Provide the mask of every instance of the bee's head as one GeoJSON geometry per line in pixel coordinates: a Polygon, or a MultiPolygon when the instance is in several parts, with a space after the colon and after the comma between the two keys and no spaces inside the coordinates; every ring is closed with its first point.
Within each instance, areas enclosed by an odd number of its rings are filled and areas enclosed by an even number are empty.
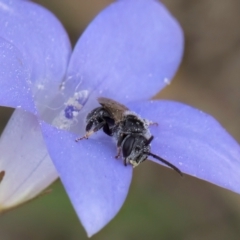
{"type": "Polygon", "coordinates": [[[134,167],[138,166],[140,163],[147,159],[148,155],[148,154],[150,151],[150,143],[144,136],[137,134],[133,135],[128,135],[124,140],[122,144],[122,150],[123,156],[126,162],[126,163],[130,163],[134,167]]]}
{"type": "Polygon", "coordinates": [[[129,163],[134,167],[138,166],[139,164],[148,158],[148,156],[151,156],[156,159],[175,170],[177,172],[182,176],[183,176],[182,172],[175,166],[169,162],[158,156],[150,152],[150,144],[153,139],[153,135],[148,139],[142,135],[138,134],[134,134],[132,135],[128,135],[124,140],[122,144],[122,151],[124,159],[127,164],[129,163]]]}

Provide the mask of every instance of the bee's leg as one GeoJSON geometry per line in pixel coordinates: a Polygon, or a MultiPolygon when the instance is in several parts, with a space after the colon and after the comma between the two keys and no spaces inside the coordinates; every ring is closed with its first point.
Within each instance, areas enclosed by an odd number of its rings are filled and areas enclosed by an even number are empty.
{"type": "Polygon", "coordinates": [[[101,129],[101,128],[107,123],[103,121],[103,122],[100,123],[91,130],[86,132],[86,133],[83,137],[79,138],[78,137],[75,141],[77,142],[83,139],[87,139],[94,133],[101,129]]]}
{"type": "Polygon", "coordinates": [[[149,124],[150,126],[153,125],[158,126],[158,123],[156,122],[152,122],[152,120],[149,124]]]}
{"type": "Polygon", "coordinates": [[[158,123],[156,122],[151,121],[144,119],[144,120],[147,124],[149,126],[153,125],[158,126],[158,123]]]}
{"type": "Polygon", "coordinates": [[[121,155],[121,147],[117,146],[117,155],[115,157],[117,160],[121,155]]]}
{"type": "Polygon", "coordinates": [[[127,166],[127,161],[125,157],[124,162],[124,166],[127,166]]]}
{"type": "Polygon", "coordinates": [[[121,134],[120,135],[118,139],[117,146],[117,155],[115,157],[117,160],[121,155],[121,149],[122,151],[121,146],[124,139],[125,135],[121,134]]]}
{"type": "Polygon", "coordinates": [[[153,134],[148,140],[147,139],[146,145],[149,145],[151,143],[154,138],[153,134]]]}
{"type": "Polygon", "coordinates": [[[88,139],[90,135],[91,135],[95,132],[92,130],[88,132],[86,132],[86,134],[84,136],[76,139],[74,140],[77,142],[84,139],[88,139]]]}

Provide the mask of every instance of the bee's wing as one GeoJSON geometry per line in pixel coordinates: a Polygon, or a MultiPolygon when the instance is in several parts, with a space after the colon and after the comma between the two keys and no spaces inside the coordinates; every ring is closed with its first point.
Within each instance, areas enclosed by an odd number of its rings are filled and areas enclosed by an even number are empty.
{"type": "Polygon", "coordinates": [[[124,114],[125,111],[129,111],[129,109],[125,106],[111,99],[103,97],[100,97],[96,100],[98,100],[99,104],[103,106],[112,116],[116,122],[122,121],[124,114]]]}

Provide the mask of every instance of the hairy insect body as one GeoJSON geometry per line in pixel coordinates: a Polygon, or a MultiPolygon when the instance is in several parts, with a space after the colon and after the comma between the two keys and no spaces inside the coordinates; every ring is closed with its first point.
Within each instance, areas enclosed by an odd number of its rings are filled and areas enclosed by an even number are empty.
{"type": "Polygon", "coordinates": [[[117,147],[118,151],[116,157],[117,158],[121,157],[121,152],[124,159],[124,165],[130,164],[135,167],[145,160],[146,160],[148,155],[143,152],[150,152],[150,145],[148,142],[151,137],[151,134],[144,120],[142,119],[134,113],[129,111],[124,116],[122,120],[114,126],[113,135],[117,141],[117,147]]]}
{"type": "Polygon", "coordinates": [[[175,170],[182,175],[181,171],[169,162],[150,152],[150,144],[153,139],[148,126],[154,123],[140,117],[135,113],[130,111],[127,107],[111,99],[101,97],[97,99],[101,106],[94,109],[87,115],[86,122],[86,134],[82,137],[75,140],[77,141],[89,138],[89,136],[103,128],[104,133],[115,138],[117,143],[117,153],[116,158],[123,157],[125,165],[131,164],[134,168],[137,166],[148,158],[149,155],[155,158],[169,166],[175,170]]]}

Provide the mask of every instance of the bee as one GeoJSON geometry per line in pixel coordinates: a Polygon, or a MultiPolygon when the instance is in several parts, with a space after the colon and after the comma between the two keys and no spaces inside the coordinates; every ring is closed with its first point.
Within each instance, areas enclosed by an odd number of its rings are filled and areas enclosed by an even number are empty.
{"type": "Polygon", "coordinates": [[[83,137],[76,139],[76,143],[77,142],[84,139],[88,139],[91,135],[98,131],[102,129],[104,133],[110,136],[115,138],[117,143],[117,154],[114,158],[120,158],[121,154],[124,160],[124,164],[126,167],[130,163],[134,168],[144,161],[150,156],[162,162],[173,169],[181,175],[183,175],[181,171],[175,166],[169,162],[158,156],[152,153],[150,145],[154,138],[149,129],[149,125],[156,125],[158,124],[147,120],[140,117],[135,113],[131,111],[125,106],[111,99],[103,97],[99,97],[97,100],[101,106],[94,109],[87,115],[86,122],[86,133],[83,137]]]}

